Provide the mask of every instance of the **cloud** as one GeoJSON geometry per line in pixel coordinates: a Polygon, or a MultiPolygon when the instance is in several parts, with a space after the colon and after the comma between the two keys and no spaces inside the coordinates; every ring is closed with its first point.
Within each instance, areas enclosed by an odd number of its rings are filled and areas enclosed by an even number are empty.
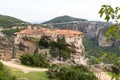
{"type": "Polygon", "coordinates": [[[0,0],[0,13],[3,14],[13,16],[19,18],[23,20],[30,21],[44,21],[48,20],[57,16],[65,15],[69,15],[75,17],[81,18],[85,18],[89,20],[102,20],[99,17],[98,12],[101,7],[102,4],[110,4],[114,6],[119,5],[119,0],[89,0],[0,0]]]}

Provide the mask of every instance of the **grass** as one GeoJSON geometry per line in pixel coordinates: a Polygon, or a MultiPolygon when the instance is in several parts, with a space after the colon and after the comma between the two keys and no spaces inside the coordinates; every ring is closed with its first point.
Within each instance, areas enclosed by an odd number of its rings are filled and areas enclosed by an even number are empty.
{"type": "Polygon", "coordinates": [[[21,70],[10,67],[7,68],[9,68],[11,73],[17,78],[27,78],[29,80],[49,80],[47,77],[46,72],[33,72],[25,73],[22,71],[21,70]]]}
{"type": "Polygon", "coordinates": [[[112,73],[111,72],[107,72],[108,75],[111,76],[112,76],[112,73]]]}
{"type": "Polygon", "coordinates": [[[120,74],[118,75],[116,75],[110,72],[108,72],[106,73],[112,77],[114,77],[112,76],[116,77],[120,79],[120,74]]]}

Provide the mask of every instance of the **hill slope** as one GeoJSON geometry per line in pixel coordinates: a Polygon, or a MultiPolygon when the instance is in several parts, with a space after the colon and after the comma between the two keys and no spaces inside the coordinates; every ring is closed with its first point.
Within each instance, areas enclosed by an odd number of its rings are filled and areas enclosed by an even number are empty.
{"type": "Polygon", "coordinates": [[[0,15],[0,27],[5,28],[10,28],[14,26],[23,26],[28,24],[29,23],[16,18],[4,15],[0,15]]]}
{"type": "MultiPolygon", "coordinates": [[[[84,37],[83,40],[83,44],[85,48],[86,56],[86,58],[87,56],[92,64],[93,64],[95,60],[101,56],[102,55],[104,54],[102,53],[109,53],[107,54],[112,53],[114,53],[118,55],[120,55],[119,47],[102,47],[98,45],[93,41],[88,38],[84,37]]],[[[106,59],[101,60],[105,63],[111,63],[111,61],[110,60],[106,58],[106,59]]]]}
{"type": "Polygon", "coordinates": [[[51,20],[44,22],[43,24],[56,23],[68,22],[77,21],[88,21],[85,19],[81,19],[72,17],[70,16],[65,16],[67,15],[63,16],[57,17],[51,20]]]}

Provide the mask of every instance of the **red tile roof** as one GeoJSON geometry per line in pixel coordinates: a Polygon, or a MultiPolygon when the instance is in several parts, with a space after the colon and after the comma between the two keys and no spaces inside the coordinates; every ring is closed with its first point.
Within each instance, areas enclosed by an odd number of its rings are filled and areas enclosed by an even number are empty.
{"type": "Polygon", "coordinates": [[[23,30],[19,33],[22,34],[36,35],[44,35],[44,32],[41,30],[31,30],[25,29],[27,30],[23,30]]]}
{"type": "Polygon", "coordinates": [[[30,30],[28,29],[20,31],[19,33],[22,34],[37,35],[44,35],[49,36],[56,32],[57,33],[60,35],[68,36],[75,35],[83,35],[83,33],[79,31],[69,30],[60,30],[62,29],[53,30],[46,28],[39,28],[41,29],[34,30],[30,30]]]}
{"type": "Polygon", "coordinates": [[[61,35],[83,35],[83,33],[78,31],[70,30],[64,30],[58,29],[60,30],[56,30],[57,33],[61,35]]]}

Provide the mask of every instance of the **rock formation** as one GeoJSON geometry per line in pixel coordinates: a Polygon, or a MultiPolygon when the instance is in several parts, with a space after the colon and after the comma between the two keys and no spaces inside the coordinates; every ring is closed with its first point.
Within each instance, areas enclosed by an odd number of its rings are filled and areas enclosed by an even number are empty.
{"type": "Polygon", "coordinates": [[[13,48],[13,37],[9,38],[3,39],[0,40],[0,59],[5,60],[10,60],[11,59],[13,55],[12,56],[13,48]]]}
{"type": "Polygon", "coordinates": [[[73,64],[71,63],[78,64],[82,64],[86,65],[86,60],[84,54],[85,54],[84,49],[84,45],[83,47],[82,41],[83,33],[78,31],[70,30],[52,30],[45,28],[39,28],[41,29],[34,28],[30,28],[30,26],[28,26],[28,29],[24,30],[23,30],[20,32],[15,33],[14,36],[14,49],[13,53],[14,55],[13,57],[18,59],[21,55],[28,54],[34,54],[36,53],[43,54],[46,58],[47,59],[51,62],[54,63],[59,62],[63,62],[73,64]],[[71,56],[68,60],[64,61],[59,61],[59,59],[57,58],[53,58],[50,54],[49,48],[43,49],[38,47],[38,43],[41,38],[42,37],[43,37],[47,39],[48,40],[52,41],[56,41],[58,37],[60,38],[65,37],[66,42],[71,46],[74,45],[74,50],[75,50],[71,55],[71,56]]]}

